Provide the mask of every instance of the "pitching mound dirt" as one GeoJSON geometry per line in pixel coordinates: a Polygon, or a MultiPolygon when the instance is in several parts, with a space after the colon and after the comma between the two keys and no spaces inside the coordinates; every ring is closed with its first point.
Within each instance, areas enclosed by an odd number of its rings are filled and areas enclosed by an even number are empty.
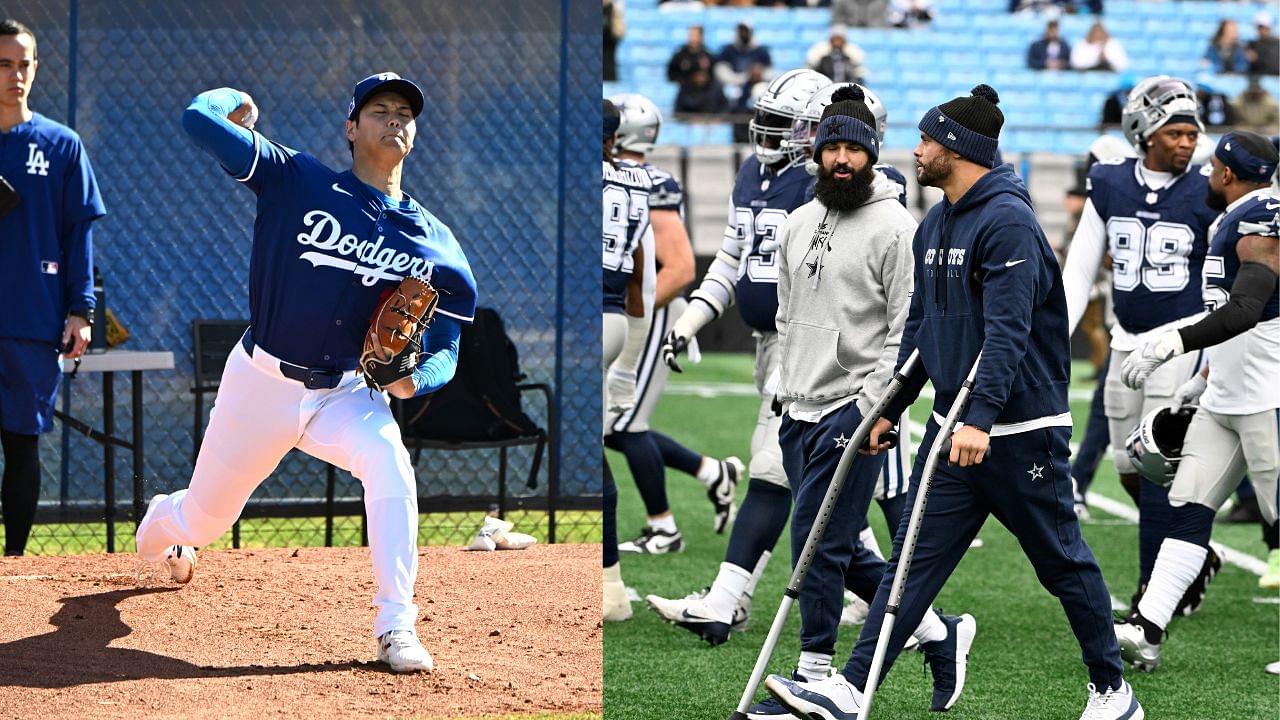
{"type": "Polygon", "coordinates": [[[473,553],[451,548],[422,549],[415,597],[422,611],[416,630],[436,662],[431,674],[395,675],[377,662],[372,630],[372,580],[367,548],[312,548],[202,552],[193,583],[179,588],[153,570],[138,583],[134,554],[56,558],[0,558],[0,717],[81,718],[191,717],[196,718],[469,717],[537,712],[602,711],[599,545],[542,545],[518,552],[473,553]]]}

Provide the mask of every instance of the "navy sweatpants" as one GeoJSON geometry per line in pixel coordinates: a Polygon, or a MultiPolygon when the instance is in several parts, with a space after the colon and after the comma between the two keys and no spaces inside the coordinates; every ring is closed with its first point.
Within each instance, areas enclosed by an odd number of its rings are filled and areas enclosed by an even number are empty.
{"type": "MultiPolygon", "coordinates": [[[[798,598],[801,615],[801,650],[834,655],[843,600],[843,591],[846,587],[869,602],[875,593],[886,565],[858,541],[858,534],[865,525],[867,510],[884,462],[882,457],[857,454],[845,482],[798,598]]],[[[861,419],[856,403],[851,402],[815,424],[783,417],[780,433],[784,469],[793,489],[794,507],[791,527],[792,567],[796,565],[840,458],[861,419]]]]}
{"type": "MultiPolygon", "coordinates": [[[[885,674],[990,514],[1016,537],[1044,587],[1060,600],[1080,647],[1091,680],[1098,688],[1119,687],[1123,671],[1112,623],[1110,594],[1092,552],[1081,535],[1073,504],[1072,487],[1068,472],[1070,428],[1059,427],[991,438],[990,453],[981,464],[964,469],[941,463],[934,476],[922,524],[884,666],[885,674]]],[[[865,688],[907,525],[904,519],[895,535],[893,553],[854,651],[842,673],[857,687],[865,688]]],[[[930,420],[913,471],[909,503],[914,504],[923,467],[939,426],[930,420]]]]}

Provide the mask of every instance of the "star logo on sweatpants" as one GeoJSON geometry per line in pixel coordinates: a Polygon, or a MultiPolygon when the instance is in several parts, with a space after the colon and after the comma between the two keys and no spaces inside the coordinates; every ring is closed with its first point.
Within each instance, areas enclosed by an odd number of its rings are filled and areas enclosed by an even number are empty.
{"type": "Polygon", "coordinates": [[[1038,465],[1033,463],[1033,465],[1031,469],[1026,472],[1030,475],[1030,480],[1034,482],[1035,480],[1042,479],[1044,467],[1038,465]]]}
{"type": "Polygon", "coordinates": [[[849,443],[852,438],[847,438],[841,433],[838,437],[834,439],[835,444],[836,448],[845,448],[849,443]]]}

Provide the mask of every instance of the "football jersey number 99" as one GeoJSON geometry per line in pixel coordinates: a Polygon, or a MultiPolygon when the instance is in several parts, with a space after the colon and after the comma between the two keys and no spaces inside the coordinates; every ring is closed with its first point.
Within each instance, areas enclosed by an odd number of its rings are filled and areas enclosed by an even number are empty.
{"type": "Polygon", "coordinates": [[[1175,292],[1185,289],[1190,279],[1189,258],[1196,234],[1183,223],[1157,222],[1148,227],[1134,217],[1113,217],[1108,220],[1106,226],[1113,263],[1113,283],[1116,290],[1132,291],[1141,284],[1153,292],[1175,292]]]}

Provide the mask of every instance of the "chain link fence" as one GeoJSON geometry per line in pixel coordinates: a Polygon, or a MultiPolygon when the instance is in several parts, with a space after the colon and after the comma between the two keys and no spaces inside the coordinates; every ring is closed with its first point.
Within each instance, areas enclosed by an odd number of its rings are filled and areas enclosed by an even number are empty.
{"type": "MultiPolygon", "coordinates": [[[[549,491],[558,495],[556,540],[599,542],[598,272],[592,239],[598,233],[596,156],[600,57],[598,8],[582,0],[452,0],[427,3],[330,0],[302,3],[29,0],[7,11],[36,32],[40,65],[31,98],[32,109],[76,129],[84,140],[110,214],[94,225],[95,259],[104,279],[106,303],[133,335],[121,349],[172,351],[176,368],[144,374],[145,436],[144,498],[187,486],[193,451],[193,319],[247,319],[247,277],[255,198],[185,138],[179,117],[194,95],[227,85],[250,92],[263,112],[256,129],[279,143],[311,153],[333,168],[351,165],[342,125],[354,82],[376,72],[391,70],[419,83],[427,98],[414,151],[405,164],[403,187],[452,229],[468,254],[484,304],[501,312],[530,382],[546,382],[558,391],[558,457],[542,463],[535,489],[523,482],[532,457],[528,447],[509,450],[508,506],[519,530],[547,537],[549,491]]],[[[294,451],[253,496],[236,539],[244,545],[361,543],[360,484],[346,472],[336,473],[333,505],[326,504],[327,465],[294,451]]],[[[41,506],[28,552],[48,554],[104,550],[103,447],[60,426],[40,441],[44,478],[41,506]]],[[[417,461],[423,543],[465,543],[497,494],[498,450],[422,452],[417,461]]],[[[116,453],[117,550],[133,550],[133,476],[127,452],[116,453]]],[[[99,379],[82,372],[59,402],[72,415],[101,428],[103,396],[99,379]]],[[[117,382],[115,420],[126,433],[131,421],[126,378],[117,382]]],[[[529,396],[525,410],[535,419],[546,417],[542,400],[529,396]]]]}

